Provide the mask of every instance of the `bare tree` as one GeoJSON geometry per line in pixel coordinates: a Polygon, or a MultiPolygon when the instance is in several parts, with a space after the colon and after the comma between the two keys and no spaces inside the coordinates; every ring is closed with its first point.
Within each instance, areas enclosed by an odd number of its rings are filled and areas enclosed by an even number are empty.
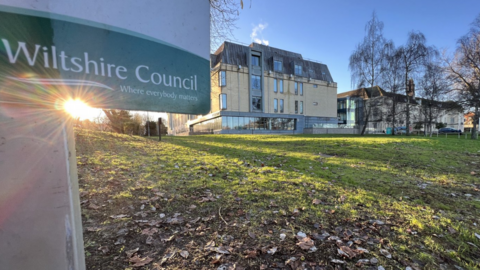
{"type": "Polygon", "coordinates": [[[472,135],[472,139],[478,139],[477,125],[479,120],[480,94],[480,16],[479,14],[472,24],[472,27],[469,32],[457,41],[457,48],[453,59],[449,61],[447,59],[447,71],[449,74],[449,78],[453,81],[455,93],[459,102],[467,109],[474,108],[474,114],[472,135]]]}
{"type": "MultiPolygon", "coordinates": [[[[426,137],[427,132],[432,135],[434,125],[436,124],[436,120],[441,111],[439,107],[439,102],[443,101],[446,93],[449,89],[449,84],[446,78],[445,70],[438,61],[432,61],[425,66],[425,71],[423,76],[419,82],[419,92],[423,99],[422,106],[422,113],[424,117],[424,132],[426,137]]],[[[443,110],[448,108],[442,108],[443,110]]]]}
{"type": "Polygon", "coordinates": [[[427,61],[428,58],[432,53],[433,48],[426,46],[426,39],[422,32],[415,32],[413,31],[409,33],[407,42],[405,45],[398,48],[398,52],[400,56],[403,67],[404,74],[406,99],[407,100],[406,107],[406,134],[409,135],[410,131],[410,101],[413,96],[414,98],[414,93],[413,89],[409,89],[408,85],[409,77],[412,76],[419,71],[424,65],[427,61]]]}
{"type": "MultiPolygon", "coordinates": [[[[391,43],[383,37],[383,22],[378,20],[375,11],[372,14],[372,19],[368,21],[365,27],[365,36],[362,42],[358,44],[350,57],[349,64],[349,68],[351,75],[352,86],[356,88],[367,87],[373,87],[378,81],[384,71],[386,64],[386,52],[391,43]]],[[[366,128],[368,124],[372,109],[376,104],[364,104],[363,121],[363,127],[360,135],[364,135],[366,128]]],[[[368,103],[372,103],[374,101],[370,99],[368,103]]]]}
{"type": "Polygon", "coordinates": [[[400,111],[399,104],[402,100],[400,99],[401,95],[401,91],[403,88],[403,71],[400,54],[398,52],[394,47],[392,43],[388,50],[387,57],[387,66],[384,71],[382,78],[382,84],[387,91],[391,93],[391,97],[386,100],[387,110],[386,109],[387,124],[389,121],[392,125],[392,135],[395,135],[395,128],[397,120],[397,116],[404,111],[400,111]]]}
{"type": "Polygon", "coordinates": [[[238,18],[240,9],[243,9],[243,0],[210,0],[210,29],[211,51],[215,50],[227,39],[233,36],[232,31],[236,28],[235,24],[238,18]]]}

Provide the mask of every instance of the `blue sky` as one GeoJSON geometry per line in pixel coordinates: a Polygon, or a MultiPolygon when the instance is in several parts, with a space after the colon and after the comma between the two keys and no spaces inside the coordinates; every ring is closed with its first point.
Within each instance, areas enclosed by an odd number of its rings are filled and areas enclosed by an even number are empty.
{"type": "Polygon", "coordinates": [[[270,46],[288,50],[302,54],[304,58],[316,60],[328,65],[333,78],[338,84],[338,94],[352,89],[348,67],[349,57],[355,47],[364,37],[364,29],[366,22],[370,20],[374,10],[377,14],[377,18],[384,22],[384,36],[388,39],[392,39],[397,47],[405,43],[409,32],[413,30],[422,32],[427,37],[427,45],[433,45],[440,49],[446,49],[453,53],[457,39],[468,32],[471,23],[480,12],[480,0],[474,0],[449,1],[443,0],[385,0],[381,1],[367,0],[354,0],[334,1],[312,0],[308,1],[274,0],[244,0],[244,7],[237,22],[238,29],[234,31],[234,41],[250,44],[254,38],[267,42],[270,46]],[[256,34],[252,39],[252,32],[256,34]]]}

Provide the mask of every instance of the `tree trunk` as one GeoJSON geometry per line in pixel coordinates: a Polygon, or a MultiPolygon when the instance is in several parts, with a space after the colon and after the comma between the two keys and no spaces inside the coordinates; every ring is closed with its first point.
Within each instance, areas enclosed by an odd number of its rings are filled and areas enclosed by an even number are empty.
{"type": "Polygon", "coordinates": [[[394,136],[395,134],[395,126],[396,116],[395,118],[396,114],[396,104],[395,97],[393,97],[392,102],[392,131],[391,135],[394,136]]]}
{"type": "Polygon", "coordinates": [[[405,77],[405,90],[407,102],[406,105],[406,136],[409,136],[410,134],[409,130],[410,124],[409,117],[410,119],[410,105],[409,107],[410,99],[408,93],[408,72],[406,72],[405,77]]]}
{"type": "Polygon", "coordinates": [[[477,126],[479,119],[479,106],[477,103],[475,106],[475,110],[473,122],[473,129],[471,134],[471,139],[477,139],[478,137],[477,126]]]}
{"type": "Polygon", "coordinates": [[[365,131],[369,121],[370,111],[371,113],[371,108],[369,107],[368,111],[367,109],[367,114],[366,114],[364,119],[365,119],[363,127],[361,132],[361,136],[363,136],[365,133],[365,131]]]}

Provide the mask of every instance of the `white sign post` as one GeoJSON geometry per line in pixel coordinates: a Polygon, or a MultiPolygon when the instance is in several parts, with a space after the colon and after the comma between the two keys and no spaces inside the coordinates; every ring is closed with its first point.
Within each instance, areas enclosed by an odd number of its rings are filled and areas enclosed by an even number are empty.
{"type": "Polygon", "coordinates": [[[72,124],[63,111],[62,104],[67,99],[80,99],[94,107],[115,109],[138,110],[200,114],[208,112],[210,107],[209,22],[209,1],[187,0],[156,0],[138,1],[116,0],[0,0],[0,269],[84,270],[85,266],[74,139],[72,124]]]}

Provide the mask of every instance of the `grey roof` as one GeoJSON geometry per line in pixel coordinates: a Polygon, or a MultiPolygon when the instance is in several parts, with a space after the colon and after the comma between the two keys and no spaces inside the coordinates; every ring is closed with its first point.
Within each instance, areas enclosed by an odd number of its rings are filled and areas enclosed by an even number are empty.
{"type": "Polygon", "coordinates": [[[223,63],[235,65],[248,66],[247,57],[249,49],[251,49],[262,52],[264,61],[264,69],[273,71],[273,59],[281,59],[283,66],[281,73],[288,74],[294,74],[294,63],[302,66],[302,77],[308,77],[314,79],[330,82],[334,82],[327,65],[320,63],[304,59],[301,54],[280,49],[256,43],[252,43],[250,46],[246,46],[230,42],[224,42],[211,57],[211,68],[215,67],[218,63],[223,63]]]}

